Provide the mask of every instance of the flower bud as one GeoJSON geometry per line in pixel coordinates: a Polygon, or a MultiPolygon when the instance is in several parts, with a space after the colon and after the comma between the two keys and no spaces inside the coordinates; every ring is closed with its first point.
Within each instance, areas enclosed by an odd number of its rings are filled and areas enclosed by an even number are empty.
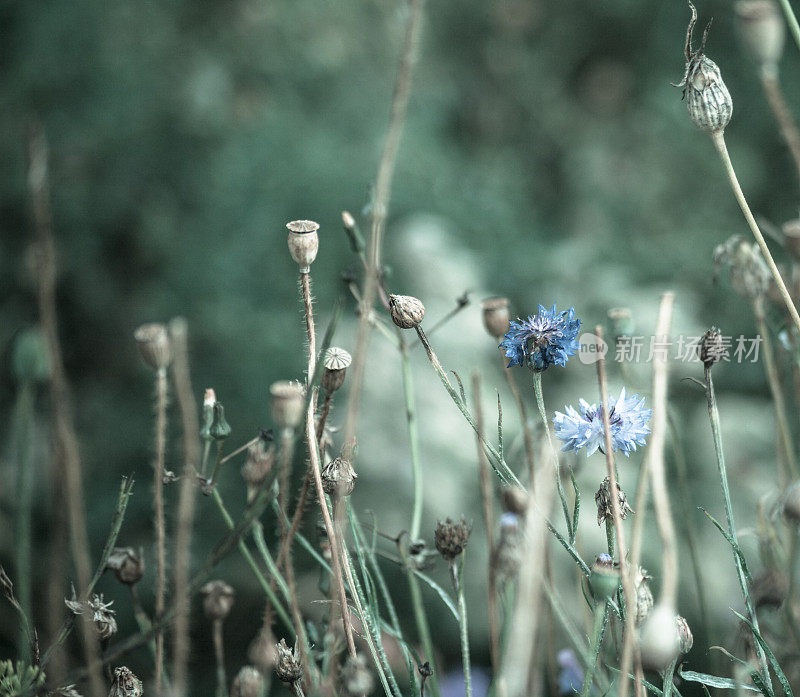
{"type": "Polygon", "coordinates": [[[421,301],[414,297],[401,295],[389,295],[389,307],[392,319],[396,326],[405,329],[415,328],[420,324],[424,317],[425,313],[425,308],[421,301]]]}
{"type": "MultiPolygon", "coordinates": [[[[597,507],[597,515],[598,525],[600,525],[607,519],[613,519],[613,509],[610,478],[605,476],[600,488],[596,493],[595,500],[597,507]]],[[[634,513],[628,504],[627,497],[617,483],[616,487],[618,504],[621,518],[625,519],[628,513],[634,513]]]]}
{"type": "Polygon", "coordinates": [[[675,623],[678,636],[678,644],[680,654],[685,654],[689,652],[693,645],[693,635],[686,619],[681,616],[675,616],[675,623]]]}
{"type": "Polygon", "coordinates": [[[444,522],[440,521],[437,525],[435,532],[435,544],[437,549],[444,558],[451,562],[465,549],[471,532],[471,528],[462,516],[460,522],[455,523],[448,517],[444,522]]]}
{"type": "Polygon", "coordinates": [[[795,262],[800,261],[800,219],[794,219],[783,224],[782,229],[784,237],[784,241],[785,247],[795,262]]]}
{"type": "Polygon", "coordinates": [[[357,475],[354,470],[350,461],[342,457],[337,457],[332,460],[322,469],[321,474],[322,483],[325,493],[331,496],[348,496],[352,493],[357,475]]]}
{"type": "Polygon", "coordinates": [[[172,358],[171,345],[167,328],[164,324],[157,323],[151,323],[140,326],[134,335],[143,359],[148,366],[155,370],[165,369],[170,363],[172,358]]]}
{"type": "Polygon", "coordinates": [[[761,69],[768,75],[775,75],[777,71],[777,66],[783,51],[785,36],[785,25],[779,9],[772,0],[741,0],[734,5],[737,23],[742,43],[761,69]]]}
{"type": "Polygon", "coordinates": [[[332,347],[327,350],[323,361],[324,369],[321,378],[321,385],[325,392],[330,395],[341,387],[344,382],[347,367],[352,363],[352,356],[346,350],[336,347],[332,347]]]}
{"type": "Polygon", "coordinates": [[[591,569],[588,581],[593,597],[598,601],[607,599],[613,597],[617,592],[620,586],[620,574],[610,555],[606,554],[599,554],[591,569]]]}
{"type": "Polygon", "coordinates": [[[260,487],[273,467],[275,459],[274,446],[267,450],[262,440],[260,439],[248,448],[246,461],[241,469],[241,474],[247,488],[248,496],[248,503],[252,501],[260,487]]]}
{"type": "Polygon", "coordinates": [[[304,390],[301,384],[295,381],[279,381],[272,384],[270,388],[272,418],[281,429],[295,429],[303,420],[305,399],[304,390]]]}
{"type": "Polygon", "coordinates": [[[374,684],[374,680],[365,658],[362,654],[357,654],[355,657],[349,656],[345,662],[342,671],[342,685],[344,689],[344,694],[348,697],[358,697],[371,694],[374,684]]]}
{"type": "Polygon", "coordinates": [[[263,675],[253,666],[243,666],[237,674],[232,682],[230,692],[230,697],[263,697],[265,693],[265,684],[263,675]]]}
{"type": "Polygon", "coordinates": [[[607,315],[612,325],[613,332],[615,337],[631,336],[635,329],[631,310],[628,308],[612,308],[608,310],[607,315]]]}
{"type": "Polygon", "coordinates": [[[203,607],[206,617],[211,620],[223,620],[228,616],[233,605],[235,592],[233,588],[222,580],[214,580],[206,583],[199,591],[203,596],[203,607]]]}
{"type": "Polygon", "coordinates": [[[483,318],[484,327],[489,335],[497,339],[499,339],[509,331],[510,322],[509,299],[501,297],[496,297],[487,299],[482,302],[483,318]]]}
{"type": "Polygon", "coordinates": [[[703,336],[700,341],[698,351],[700,360],[706,367],[710,367],[721,360],[725,354],[725,350],[720,331],[715,327],[711,327],[703,336]]]}
{"type": "Polygon", "coordinates": [[[319,244],[318,234],[319,224],[313,221],[305,220],[291,221],[286,226],[289,230],[288,245],[291,256],[300,267],[300,274],[306,274],[310,272],[310,267],[317,255],[319,244]]]}
{"type": "Polygon", "coordinates": [[[507,486],[502,489],[502,499],[504,510],[521,516],[526,514],[529,503],[529,494],[519,486],[507,486]]]}
{"type": "Polygon", "coordinates": [[[678,627],[674,610],[666,605],[661,604],[654,607],[643,624],[640,631],[640,650],[643,667],[659,672],[665,669],[678,657],[681,644],[681,639],[678,633],[678,627]]]}
{"type": "Polygon", "coordinates": [[[212,439],[219,441],[224,441],[231,433],[231,428],[225,418],[223,405],[219,402],[216,402],[213,407],[213,419],[209,431],[212,439]]]}
{"type": "Polygon", "coordinates": [[[12,369],[14,377],[21,383],[34,383],[47,381],[50,376],[50,359],[43,335],[39,329],[28,329],[18,335],[14,343],[12,358],[12,369]]]}
{"type": "Polygon", "coordinates": [[[113,681],[109,693],[109,697],[142,697],[143,692],[142,683],[127,667],[122,666],[115,669],[113,681]]]}
{"type": "Polygon", "coordinates": [[[131,548],[114,548],[111,553],[106,564],[106,568],[113,571],[118,581],[127,585],[134,585],[140,581],[144,574],[145,570],[144,559],[131,548]]]}
{"type": "Polygon", "coordinates": [[[202,408],[202,424],[200,432],[200,436],[202,440],[207,441],[213,440],[210,431],[214,415],[214,405],[216,401],[215,391],[211,388],[206,388],[202,408]]]}
{"type": "Polygon", "coordinates": [[[296,643],[293,650],[289,649],[283,637],[276,646],[276,650],[275,671],[278,678],[282,681],[288,683],[293,683],[299,681],[302,677],[302,668],[296,643]]]}

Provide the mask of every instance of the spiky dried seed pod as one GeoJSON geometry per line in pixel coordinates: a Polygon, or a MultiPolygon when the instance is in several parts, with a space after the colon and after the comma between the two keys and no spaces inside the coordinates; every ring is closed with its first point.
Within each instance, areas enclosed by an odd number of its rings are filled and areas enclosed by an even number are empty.
{"type": "Polygon", "coordinates": [[[662,671],[674,660],[678,657],[680,649],[680,639],[674,610],[662,603],[654,607],[641,627],[639,638],[640,650],[643,666],[656,671],[662,671]]]}
{"type": "Polygon", "coordinates": [[[505,511],[521,516],[526,514],[529,503],[530,496],[523,488],[516,486],[507,486],[502,489],[502,502],[505,511]]]}
{"type": "Polygon", "coordinates": [[[230,697],[263,697],[265,693],[265,683],[263,675],[255,667],[246,665],[242,667],[233,680],[231,686],[230,693],[230,697]]]}
{"type": "Polygon", "coordinates": [[[222,580],[211,580],[201,587],[200,592],[203,596],[203,607],[206,617],[211,620],[224,620],[229,614],[234,602],[235,592],[231,586],[222,580]]]}
{"type": "Polygon", "coordinates": [[[340,495],[341,496],[349,496],[353,491],[357,475],[354,470],[350,461],[342,457],[337,457],[332,460],[322,469],[321,476],[324,491],[330,496],[340,495]]]}
{"type": "Polygon", "coordinates": [[[134,674],[131,670],[124,666],[115,668],[113,680],[109,693],[109,697],[141,697],[143,693],[142,682],[134,674]]]}
{"type": "Polygon", "coordinates": [[[351,355],[344,349],[337,347],[330,347],[327,351],[323,361],[324,369],[321,378],[321,385],[325,392],[330,395],[341,387],[344,382],[347,367],[349,367],[352,361],[351,355]]]}
{"type": "Polygon", "coordinates": [[[425,314],[425,308],[422,302],[418,299],[412,296],[398,295],[389,295],[389,307],[393,322],[399,327],[405,329],[409,329],[417,327],[423,319],[425,314]]]}
{"type": "Polygon", "coordinates": [[[794,219],[783,224],[782,229],[784,237],[784,243],[787,250],[795,261],[800,261],[800,219],[794,219]]]}
{"type": "Polygon", "coordinates": [[[274,465],[275,459],[274,447],[266,448],[263,441],[260,438],[256,443],[250,446],[247,451],[247,457],[244,464],[241,469],[241,474],[247,488],[247,492],[248,503],[252,501],[258,491],[274,465]]]}
{"type": "Polygon", "coordinates": [[[510,321],[509,299],[502,297],[487,298],[481,303],[482,309],[483,324],[488,334],[494,338],[498,339],[503,336],[509,331],[510,321]]]}
{"type": "Polygon", "coordinates": [[[145,571],[144,559],[131,548],[114,548],[111,553],[106,564],[106,568],[113,571],[118,581],[127,585],[133,585],[139,582],[143,576],[145,571]]]}
{"type": "Polygon", "coordinates": [[[720,330],[715,327],[711,327],[703,336],[700,341],[698,348],[699,357],[704,366],[709,367],[722,360],[725,355],[725,348],[722,339],[720,330]]]}
{"type": "Polygon", "coordinates": [[[275,648],[275,671],[278,678],[282,681],[288,683],[293,683],[302,679],[302,668],[296,643],[293,650],[290,650],[283,637],[275,648]]]}
{"type": "Polygon", "coordinates": [[[354,657],[348,656],[342,669],[342,685],[344,689],[344,694],[348,697],[357,697],[370,694],[374,686],[374,679],[372,673],[368,668],[368,664],[365,658],[362,654],[358,654],[354,657]]]}
{"type": "Polygon", "coordinates": [[[729,124],[732,114],[732,99],[721,77],[719,67],[703,54],[711,23],[706,26],[700,48],[695,52],[692,48],[692,32],[697,19],[697,13],[693,4],[689,1],[692,17],[688,26],[685,47],[686,66],[683,78],[676,86],[683,87],[690,119],[700,129],[710,133],[722,131],[729,124]]]}
{"type": "Polygon", "coordinates": [[[304,413],[305,396],[303,387],[298,381],[277,381],[270,386],[272,418],[281,429],[294,429],[301,423],[304,413]]]}
{"type": "Polygon", "coordinates": [[[163,324],[157,323],[148,323],[141,326],[133,333],[141,355],[146,364],[154,370],[167,369],[172,359],[171,343],[167,327],[163,324]]]}
{"type": "Polygon", "coordinates": [[[639,566],[634,575],[634,587],[636,602],[636,625],[640,625],[646,618],[649,614],[654,605],[654,597],[649,585],[651,579],[646,570],[639,566]]]}
{"type": "Polygon", "coordinates": [[[675,616],[675,623],[678,636],[678,646],[680,654],[685,654],[689,652],[693,645],[693,635],[686,619],[681,616],[675,616]]]}
{"type": "Polygon", "coordinates": [[[466,546],[471,532],[471,528],[462,515],[460,522],[456,523],[448,517],[444,522],[439,521],[435,530],[435,544],[437,549],[446,560],[451,561],[461,554],[466,546]]]}
{"type": "Polygon", "coordinates": [[[286,226],[289,232],[287,241],[290,253],[295,262],[299,265],[301,274],[306,274],[310,272],[310,267],[317,255],[319,244],[318,231],[320,226],[317,222],[307,220],[290,221],[286,226]]]}
{"type": "Polygon", "coordinates": [[[112,601],[105,603],[102,595],[93,594],[91,598],[86,604],[87,608],[92,612],[92,622],[99,637],[104,640],[110,639],[113,635],[117,633],[117,623],[115,617],[115,611],[111,609],[112,601]]]}
{"type": "Polygon", "coordinates": [[[741,0],[734,5],[740,37],[745,47],[762,70],[769,75],[775,75],[777,71],[777,66],[782,54],[785,38],[785,25],[780,10],[772,0],[741,0]]]}
{"type": "MultiPolygon", "coordinates": [[[[598,525],[600,525],[607,519],[613,519],[613,514],[610,478],[606,476],[595,496],[595,500],[597,507],[597,515],[598,525]]],[[[628,513],[634,512],[629,505],[627,499],[625,492],[616,484],[618,503],[621,518],[625,519],[628,513]]]]}

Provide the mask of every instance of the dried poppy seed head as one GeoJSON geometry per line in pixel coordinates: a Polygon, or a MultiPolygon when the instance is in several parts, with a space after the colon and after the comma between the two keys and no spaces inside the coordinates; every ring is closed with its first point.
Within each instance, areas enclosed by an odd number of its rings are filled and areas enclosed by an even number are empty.
{"type": "Polygon", "coordinates": [[[528,507],[530,498],[528,493],[520,487],[516,486],[507,486],[502,489],[502,501],[504,510],[508,512],[513,513],[520,516],[525,515],[528,507]]]}
{"type": "Polygon", "coordinates": [[[229,614],[234,602],[235,591],[232,587],[222,580],[215,580],[207,582],[199,591],[203,596],[203,607],[206,617],[211,620],[224,620],[229,614]]]}
{"type": "Polygon", "coordinates": [[[678,636],[678,644],[680,654],[685,654],[689,652],[693,645],[693,636],[687,621],[684,617],[678,615],[675,618],[675,623],[678,636]]]}
{"type": "Polygon", "coordinates": [[[785,37],[785,25],[780,10],[772,0],[741,0],[734,5],[740,37],[745,47],[765,74],[769,76],[776,76],[778,68],[778,63],[782,55],[785,37]]]}
{"type": "Polygon", "coordinates": [[[437,526],[435,532],[435,544],[437,549],[444,558],[449,561],[453,561],[458,555],[462,553],[466,546],[471,532],[471,528],[462,516],[461,520],[457,524],[448,517],[444,522],[440,521],[437,526]]]}
{"type": "Polygon", "coordinates": [[[324,368],[321,379],[321,385],[327,394],[331,394],[341,387],[344,382],[346,370],[350,365],[352,361],[351,355],[344,349],[337,347],[330,347],[326,352],[323,362],[324,368]]]}
{"type": "Polygon", "coordinates": [[[723,131],[730,121],[732,113],[732,99],[722,79],[718,66],[703,54],[711,22],[706,26],[700,48],[694,52],[692,46],[692,32],[697,19],[697,13],[693,4],[689,1],[692,17],[688,25],[685,46],[685,55],[686,63],[684,77],[676,86],[683,87],[690,119],[700,129],[710,133],[723,131]]]}
{"type": "Polygon", "coordinates": [[[354,470],[350,461],[342,457],[336,457],[327,464],[322,470],[321,474],[323,489],[330,496],[349,496],[353,491],[357,475],[354,470]]]}
{"type": "Polygon", "coordinates": [[[698,347],[699,357],[702,363],[708,368],[721,360],[725,354],[725,349],[721,335],[720,330],[715,327],[711,327],[702,337],[698,347]]]}
{"type": "Polygon", "coordinates": [[[283,637],[275,648],[275,671],[278,678],[282,681],[288,683],[293,683],[299,681],[302,677],[302,668],[296,643],[293,650],[290,650],[283,637]]]}
{"type": "Polygon", "coordinates": [[[662,671],[674,660],[678,657],[680,648],[680,639],[676,619],[676,614],[672,608],[662,603],[653,608],[640,629],[639,643],[642,662],[644,667],[657,671],[662,671]]]}
{"type": "Polygon", "coordinates": [[[636,602],[636,625],[640,625],[646,618],[649,614],[654,604],[654,597],[649,585],[651,579],[646,570],[639,566],[634,575],[634,587],[636,602]]]}
{"type": "Polygon", "coordinates": [[[318,232],[319,224],[309,220],[290,221],[286,226],[290,232],[287,240],[290,253],[295,262],[300,266],[300,274],[306,274],[310,272],[310,267],[317,255],[319,244],[318,232]]]}
{"type": "Polygon", "coordinates": [[[409,329],[417,327],[423,319],[425,314],[425,308],[421,301],[415,297],[402,295],[389,295],[389,307],[392,319],[396,326],[405,329],[409,329]]]}
{"type": "MultiPolygon", "coordinates": [[[[597,507],[597,515],[598,525],[600,525],[607,519],[613,519],[613,507],[611,491],[611,485],[609,477],[605,477],[599,489],[596,493],[595,500],[597,507]]],[[[628,513],[634,512],[629,505],[625,493],[617,483],[616,487],[621,520],[625,519],[628,513]]]]}
{"type": "Polygon", "coordinates": [[[273,445],[268,450],[264,444],[260,439],[248,448],[246,461],[241,469],[241,474],[247,488],[248,503],[252,501],[264,481],[274,465],[275,456],[273,445]]]}
{"type": "Polygon", "coordinates": [[[111,553],[106,564],[106,568],[113,571],[118,581],[127,585],[133,585],[139,582],[144,574],[145,568],[144,559],[131,548],[114,548],[111,553]]]}
{"type": "Polygon", "coordinates": [[[272,384],[270,388],[272,417],[280,429],[294,429],[300,424],[303,418],[305,399],[304,388],[298,381],[279,381],[272,384]]]}
{"type": "Polygon", "coordinates": [[[230,697],[262,697],[265,693],[265,683],[263,675],[254,666],[243,666],[237,674],[232,682],[230,692],[230,697]]]}
{"type": "Polygon", "coordinates": [[[485,299],[481,304],[483,313],[483,324],[488,334],[494,338],[499,339],[509,331],[511,317],[509,307],[510,302],[508,298],[500,297],[485,299]]]}
{"type": "Polygon", "coordinates": [[[158,323],[149,323],[140,326],[135,332],[134,336],[143,359],[148,366],[155,370],[162,370],[168,367],[172,358],[171,343],[166,325],[158,323]]]}
{"type": "Polygon", "coordinates": [[[127,667],[121,666],[114,669],[114,676],[111,688],[109,693],[109,697],[142,697],[143,692],[142,683],[127,667]]]}
{"type": "Polygon", "coordinates": [[[365,658],[362,654],[357,654],[355,657],[349,656],[346,661],[342,669],[342,684],[344,688],[344,694],[348,697],[356,697],[371,694],[374,686],[374,680],[365,658]]]}

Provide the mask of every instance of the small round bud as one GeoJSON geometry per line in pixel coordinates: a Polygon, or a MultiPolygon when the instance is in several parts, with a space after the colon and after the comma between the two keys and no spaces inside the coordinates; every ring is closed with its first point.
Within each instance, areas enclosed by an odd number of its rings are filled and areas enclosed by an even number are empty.
{"type": "Polygon", "coordinates": [[[208,581],[199,591],[203,596],[203,608],[206,617],[211,620],[224,620],[229,614],[234,602],[235,591],[231,586],[221,580],[208,581]]]}
{"type": "Polygon", "coordinates": [[[800,261],[800,219],[794,219],[783,224],[782,229],[784,237],[784,243],[787,250],[795,262],[800,261]]]}
{"type": "Polygon", "coordinates": [[[342,685],[344,689],[344,694],[348,697],[359,697],[363,695],[371,694],[374,684],[374,679],[365,658],[362,654],[357,654],[355,657],[349,656],[346,661],[342,669],[342,685]]]}
{"type": "Polygon", "coordinates": [[[291,256],[300,267],[300,273],[305,274],[310,273],[310,267],[317,255],[319,244],[318,234],[319,224],[313,221],[305,220],[298,220],[286,224],[289,231],[288,240],[288,245],[291,256]]]}
{"type": "Polygon", "coordinates": [[[689,652],[693,645],[693,635],[686,619],[681,616],[675,616],[675,623],[678,636],[678,644],[680,654],[685,654],[689,652]]]}
{"type": "Polygon", "coordinates": [[[715,248],[713,256],[715,268],[715,276],[723,265],[728,265],[730,281],[735,291],[741,296],[751,301],[761,298],[767,293],[772,276],[759,248],[738,235],[732,237],[724,243],[715,248]]]}
{"type": "Polygon", "coordinates": [[[350,461],[342,457],[337,457],[332,460],[322,469],[321,476],[324,491],[330,496],[349,496],[353,491],[357,475],[354,470],[350,461]]]}
{"type": "Polygon", "coordinates": [[[709,367],[718,362],[725,356],[725,349],[719,328],[713,327],[702,336],[698,350],[700,359],[704,366],[709,367]]]}
{"type": "Polygon", "coordinates": [[[797,481],[789,487],[784,497],[782,506],[783,514],[788,521],[795,524],[800,524],[800,481],[797,481]]]}
{"type": "Polygon", "coordinates": [[[700,129],[707,132],[717,132],[723,130],[729,124],[732,114],[732,98],[721,76],[719,67],[710,59],[705,56],[700,56],[692,66],[689,73],[686,85],[686,95],[687,109],[691,120],[700,129]]]}
{"type": "MultiPolygon", "coordinates": [[[[597,515],[598,525],[600,525],[607,519],[613,519],[613,508],[610,478],[606,476],[595,496],[595,500],[597,507],[597,515]]],[[[628,513],[634,513],[629,505],[625,493],[617,484],[616,488],[621,519],[625,519],[628,513]]]]}
{"type": "Polygon", "coordinates": [[[616,337],[631,336],[635,330],[631,309],[621,307],[609,309],[607,313],[609,320],[611,321],[613,332],[616,337]]]}
{"type": "Polygon", "coordinates": [[[352,363],[352,356],[346,350],[336,347],[332,347],[327,350],[323,361],[324,369],[321,378],[321,385],[325,392],[330,395],[341,387],[344,382],[347,367],[352,363]]]}
{"type": "Polygon", "coordinates": [[[462,516],[461,520],[457,524],[448,517],[444,522],[440,521],[437,526],[435,532],[435,544],[437,549],[444,558],[449,561],[453,561],[458,555],[462,553],[466,546],[471,532],[471,528],[462,516]]]}
{"type": "Polygon", "coordinates": [[[504,510],[521,516],[526,514],[529,503],[529,494],[524,490],[517,486],[507,486],[502,489],[502,499],[504,510]]]}
{"type": "Polygon", "coordinates": [[[389,308],[391,313],[392,319],[396,326],[405,329],[416,328],[422,321],[425,314],[425,308],[421,301],[414,297],[401,295],[389,295],[389,308]]]}
{"type": "Polygon", "coordinates": [[[272,384],[270,388],[272,417],[280,429],[294,429],[301,423],[304,415],[305,394],[302,385],[295,381],[279,381],[272,384]]]}
{"type": "Polygon", "coordinates": [[[11,363],[14,377],[21,383],[38,383],[47,381],[50,376],[50,359],[44,337],[39,329],[29,329],[20,333],[16,338],[14,344],[11,363]]]}
{"type": "Polygon", "coordinates": [[[252,501],[255,495],[271,470],[274,464],[275,458],[273,446],[268,451],[261,439],[248,448],[246,461],[241,469],[241,475],[247,487],[248,495],[248,502],[252,501]]]}
{"type": "Polygon", "coordinates": [[[265,683],[263,675],[254,666],[243,666],[237,674],[232,682],[230,692],[230,697],[263,697],[265,693],[265,683]]]}
{"type": "Polygon", "coordinates": [[[599,554],[591,569],[588,581],[593,597],[598,600],[602,600],[613,597],[617,592],[620,586],[620,574],[610,555],[606,554],[599,554]]]}
{"type": "Polygon", "coordinates": [[[674,609],[662,604],[654,607],[643,624],[640,631],[640,650],[643,666],[655,671],[663,671],[674,660],[678,657],[680,649],[680,640],[674,609]]]}
{"type": "Polygon", "coordinates": [[[161,370],[168,367],[172,358],[171,344],[167,327],[159,323],[149,323],[141,326],[136,330],[134,336],[143,359],[148,366],[155,370],[161,370]]]}
{"type": "Polygon", "coordinates": [[[219,441],[225,440],[231,433],[231,428],[225,418],[223,405],[219,402],[216,402],[213,407],[213,419],[209,431],[212,439],[219,441]]]}
{"type": "Polygon", "coordinates": [[[111,553],[106,564],[106,568],[113,571],[118,581],[127,585],[134,585],[140,581],[144,574],[145,570],[144,559],[131,548],[114,548],[111,553]]]}
{"type": "Polygon", "coordinates": [[[502,338],[509,330],[510,322],[509,299],[501,297],[485,299],[481,304],[483,313],[483,323],[486,330],[489,335],[497,339],[502,338]]]}
{"type": "Polygon", "coordinates": [[[302,667],[299,656],[297,645],[291,651],[287,645],[284,638],[276,646],[276,650],[275,671],[278,678],[282,681],[288,683],[294,683],[302,678],[302,667]]]}
{"type": "Polygon", "coordinates": [[[654,604],[654,597],[649,585],[651,579],[646,570],[639,566],[634,576],[634,588],[636,600],[636,616],[635,621],[638,626],[644,621],[649,614],[654,604]]]}
{"type": "Polygon", "coordinates": [[[142,683],[127,667],[122,666],[114,669],[114,676],[111,688],[110,687],[109,697],[142,697],[143,692],[142,683]]]}
{"type": "Polygon", "coordinates": [[[775,75],[777,71],[777,66],[783,51],[785,36],[785,25],[779,9],[772,0],[741,0],[734,5],[740,37],[743,44],[760,68],[770,75],[775,75]]]}

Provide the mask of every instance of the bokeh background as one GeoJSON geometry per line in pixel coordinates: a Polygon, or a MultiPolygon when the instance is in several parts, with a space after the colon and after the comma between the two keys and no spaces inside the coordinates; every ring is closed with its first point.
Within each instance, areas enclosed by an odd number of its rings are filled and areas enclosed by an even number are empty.
{"type": "MultiPolygon", "coordinates": [[[[143,548],[152,565],[150,484],[153,384],[131,336],[139,324],[183,315],[189,321],[195,391],[214,386],[233,428],[231,448],[270,424],[267,387],[278,379],[302,378],[306,358],[295,266],[286,250],[284,224],[305,217],[321,223],[321,250],[313,268],[318,317],[324,325],[338,297],[348,301],[335,343],[354,349],[354,305],[340,276],[359,267],[341,227],[341,210],[350,210],[368,228],[370,196],[385,131],[408,7],[402,0],[232,0],[220,1],[44,0],[0,3],[0,352],[0,422],[8,444],[0,448],[0,562],[12,569],[15,452],[9,443],[16,386],[8,363],[14,337],[37,320],[29,250],[33,232],[26,181],[26,141],[29,124],[41,121],[49,143],[53,219],[58,251],[60,328],[81,438],[92,552],[100,555],[120,477],[133,471],[138,482],[120,543],[143,548]]],[[[675,334],[697,335],[714,323],[730,335],[757,333],[748,305],[713,275],[712,250],[732,234],[748,234],[709,138],[691,126],[679,91],[688,8],[680,0],[592,2],[541,0],[431,0],[426,6],[423,36],[390,204],[385,253],[390,289],[423,298],[432,324],[467,290],[473,302],[431,338],[443,362],[466,379],[474,368],[482,369],[486,413],[495,414],[496,389],[505,402],[508,450],[521,468],[519,425],[493,343],[481,326],[479,300],[505,294],[518,314],[534,313],[538,303],[575,308],[587,328],[604,321],[609,307],[631,307],[637,334],[651,335],[660,293],[676,291],[675,334]]],[[[699,4],[701,22],[715,16],[706,53],[720,64],[735,107],[726,135],[735,166],[754,210],[776,226],[798,214],[798,181],[757,81],[755,68],[738,46],[731,1],[706,1],[699,4]]],[[[411,484],[399,365],[395,351],[376,333],[372,338],[359,435],[357,509],[378,511],[380,528],[395,533],[409,524],[411,484]]],[[[728,548],[695,506],[722,513],[702,391],[681,377],[701,377],[698,364],[674,364],[669,387],[688,465],[694,522],[700,531],[716,634],[698,638],[688,666],[709,669],[708,644],[734,645],[735,624],[728,608],[741,606],[728,548]]],[[[418,349],[413,356],[426,484],[425,529],[430,542],[436,519],[465,513],[482,537],[474,439],[418,349]]],[[[755,526],[757,498],[774,488],[775,438],[763,364],[720,366],[718,378],[740,529],[755,526]]],[[[230,674],[243,665],[263,601],[248,571],[234,555],[218,568],[239,594],[226,635],[230,674]]],[[[44,589],[54,509],[63,505],[48,479],[46,394],[39,395],[41,447],[37,455],[34,564],[36,588],[44,589]]],[[[597,396],[594,369],[575,360],[545,375],[549,410],[597,396]]],[[[466,567],[474,661],[487,666],[483,545],[476,544],[466,567]]],[[[577,477],[586,499],[579,544],[588,557],[605,546],[590,503],[602,477],[601,457],[580,460],[577,477]]],[[[195,602],[192,665],[198,695],[211,694],[210,629],[195,602]]],[[[432,593],[426,596],[444,666],[459,669],[457,627],[432,593]]],[[[225,528],[205,499],[200,502],[194,559],[201,560],[225,528]]],[[[800,110],[800,59],[790,44],[781,67],[790,108],[800,110]]],[[[115,604],[123,634],[134,630],[132,612],[112,578],[99,587],[115,604]]],[[[696,625],[697,601],[687,555],[682,553],[683,613],[696,625]]],[[[226,471],[221,489],[236,511],[245,503],[237,462],[226,471]]],[[[0,605],[0,655],[12,655],[16,631],[10,608],[0,605]]],[[[626,379],[629,389],[649,396],[649,365],[637,365],[626,379]]],[[[172,415],[168,469],[180,470],[178,417],[172,415]]],[[[659,546],[651,531],[644,553],[658,589],[659,546]]],[[[640,456],[621,463],[623,486],[633,493],[640,456]]],[[[145,677],[151,670],[145,651],[133,654],[127,664],[145,677]]],[[[316,572],[300,554],[301,584],[316,584],[316,572]]],[[[572,579],[569,560],[554,547],[558,573],[572,579]]],[[[405,584],[389,569],[401,608],[407,603],[405,584]]],[[[745,537],[745,548],[758,569],[756,537],[745,537]]],[[[611,365],[612,392],[623,386],[623,374],[611,365]]],[[[35,620],[43,624],[44,598],[38,593],[35,620]]],[[[773,309],[770,326],[779,331],[783,317],[773,309]]],[[[447,582],[444,565],[431,573],[447,582]]],[[[575,597],[575,618],[586,620],[575,597]]]]}

